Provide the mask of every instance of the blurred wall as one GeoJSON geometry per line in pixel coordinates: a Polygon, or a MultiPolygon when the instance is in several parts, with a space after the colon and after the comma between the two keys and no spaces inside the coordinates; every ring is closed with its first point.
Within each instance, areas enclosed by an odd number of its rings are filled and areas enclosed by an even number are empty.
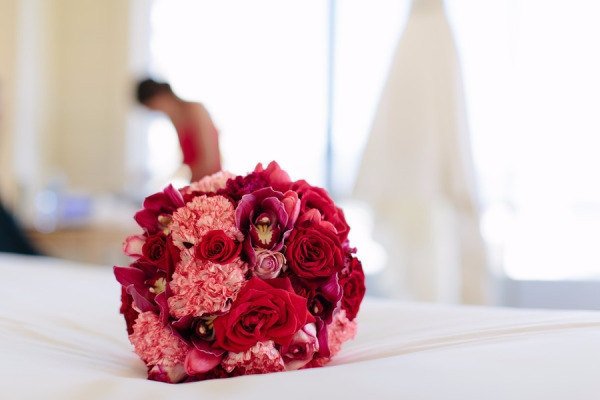
{"type": "Polygon", "coordinates": [[[128,42],[129,2],[122,0],[54,0],[55,67],[54,80],[55,91],[54,104],[56,120],[52,130],[53,152],[50,162],[66,173],[73,185],[95,191],[112,191],[122,189],[123,179],[126,120],[130,96],[130,78],[128,68],[128,42]]]}
{"type": "Polygon", "coordinates": [[[72,187],[89,192],[119,191],[123,186],[126,119],[131,95],[128,53],[129,41],[129,0],[0,0],[0,85],[3,98],[0,153],[0,190],[13,196],[17,194],[31,199],[31,194],[56,174],[64,174],[72,187]]]}
{"type": "Polygon", "coordinates": [[[13,135],[15,120],[15,107],[16,89],[15,85],[16,65],[16,30],[17,20],[18,0],[0,0],[0,118],[0,194],[5,201],[13,199],[14,193],[14,184],[12,164],[12,159],[13,135]]]}

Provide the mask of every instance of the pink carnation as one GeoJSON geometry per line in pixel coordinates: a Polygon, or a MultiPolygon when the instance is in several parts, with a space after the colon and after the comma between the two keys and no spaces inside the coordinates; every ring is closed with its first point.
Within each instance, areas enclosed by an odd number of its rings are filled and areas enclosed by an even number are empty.
{"type": "Polygon", "coordinates": [[[222,196],[215,196],[209,197],[203,195],[195,198],[184,207],[179,208],[172,216],[171,232],[173,241],[177,247],[183,250],[189,248],[183,243],[196,244],[208,231],[215,230],[222,230],[231,238],[238,241],[243,241],[243,234],[239,231],[235,225],[235,212],[234,205],[226,198],[222,196]]]}
{"type": "Polygon", "coordinates": [[[197,317],[207,314],[221,313],[228,311],[245,281],[245,274],[248,266],[238,258],[231,263],[223,265],[191,258],[177,264],[170,285],[173,294],[168,300],[169,308],[172,315],[177,318],[192,315],[197,317]]]}
{"type": "Polygon", "coordinates": [[[211,192],[215,192],[226,187],[226,182],[230,179],[235,177],[235,175],[229,172],[225,171],[220,171],[216,173],[209,176],[207,176],[196,182],[193,182],[187,187],[182,190],[182,194],[191,194],[194,192],[202,192],[206,193],[211,192]]]}
{"type": "Polygon", "coordinates": [[[170,367],[178,365],[182,365],[186,357],[188,350],[187,344],[178,337],[170,330],[162,324],[158,316],[151,311],[147,311],[139,314],[133,326],[133,332],[129,338],[134,347],[135,351],[148,366],[160,365],[163,367],[170,367]]]}
{"type": "Polygon", "coordinates": [[[330,352],[332,357],[340,351],[343,343],[354,338],[356,334],[356,321],[351,321],[347,318],[345,310],[342,309],[334,315],[332,323],[327,327],[328,331],[328,343],[330,352]]]}
{"type": "Polygon", "coordinates": [[[243,352],[237,353],[229,353],[222,362],[223,368],[230,373],[237,368],[239,373],[244,374],[261,374],[265,373],[285,371],[284,363],[280,354],[274,346],[273,340],[264,342],[259,342],[249,349],[243,352]]]}
{"type": "Polygon", "coordinates": [[[327,357],[317,357],[304,367],[307,368],[321,367],[327,364],[335,354],[339,353],[343,343],[354,338],[356,333],[357,325],[355,320],[351,321],[347,318],[345,310],[341,309],[335,313],[331,324],[327,326],[328,342],[328,347],[331,354],[327,357]]]}

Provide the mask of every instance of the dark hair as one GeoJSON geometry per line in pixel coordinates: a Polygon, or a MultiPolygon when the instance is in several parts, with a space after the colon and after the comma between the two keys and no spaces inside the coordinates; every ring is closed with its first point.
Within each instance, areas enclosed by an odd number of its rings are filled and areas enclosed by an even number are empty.
{"type": "Polygon", "coordinates": [[[137,88],[136,96],[138,101],[142,104],[146,104],[150,100],[157,95],[167,93],[172,94],[173,92],[169,84],[165,82],[158,82],[150,78],[142,80],[138,83],[137,88]]]}

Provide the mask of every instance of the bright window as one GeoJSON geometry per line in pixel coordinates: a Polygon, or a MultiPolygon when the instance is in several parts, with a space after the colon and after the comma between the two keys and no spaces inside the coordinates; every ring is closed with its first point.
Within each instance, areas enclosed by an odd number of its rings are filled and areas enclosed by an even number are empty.
{"type": "Polygon", "coordinates": [[[370,131],[371,125],[399,38],[405,26],[409,2],[390,0],[367,1],[361,0],[337,0],[335,7],[334,53],[333,106],[333,192],[342,197],[350,195],[360,164],[360,159],[370,131]]]}
{"type": "Polygon", "coordinates": [[[596,277],[600,276],[600,77],[600,54],[597,50],[600,33],[600,3],[586,0],[565,1],[519,0],[496,1],[452,0],[447,3],[463,65],[474,156],[485,210],[483,221],[484,233],[496,255],[496,263],[511,278],[545,280],[596,277]]]}
{"type": "MultiPolygon", "coordinates": [[[[327,2],[319,0],[225,0],[221,1],[199,0],[154,0],[151,17],[151,69],[153,73],[169,81],[176,92],[184,98],[204,102],[220,131],[221,147],[225,168],[236,173],[245,173],[251,170],[257,161],[268,162],[275,159],[295,177],[303,177],[319,185],[324,185],[327,96],[327,41],[328,25],[327,2]]],[[[148,158],[157,160],[157,166],[152,168],[165,168],[164,163],[179,161],[163,153],[161,144],[154,147],[158,151],[148,158]]],[[[163,128],[164,136],[153,136],[163,141],[165,146],[177,146],[169,138],[168,130],[163,128]]]]}

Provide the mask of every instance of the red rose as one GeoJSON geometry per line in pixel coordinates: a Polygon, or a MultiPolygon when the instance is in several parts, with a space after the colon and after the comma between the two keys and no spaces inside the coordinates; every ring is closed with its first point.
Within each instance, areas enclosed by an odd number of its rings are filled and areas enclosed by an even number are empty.
{"type": "Polygon", "coordinates": [[[226,188],[217,191],[218,194],[230,198],[236,203],[245,195],[269,186],[269,184],[265,177],[255,172],[243,177],[239,176],[229,179],[226,184],[226,188]]]}
{"type": "Polygon", "coordinates": [[[200,259],[210,261],[219,264],[227,264],[231,262],[239,255],[241,248],[241,243],[237,243],[232,239],[222,230],[214,230],[207,232],[197,246],[196,251],[196,256],[200,259]]]}
{"type": "Polygon", "coordinates": [[[344,242],[347,238],[350,228],[345,219],[343,211],[335,205],[325,189],[312,186],[303,180],[294,182],[291,189],[297,192],[301,202],[301,208],[300,212],[303,213],[310,209],[317,209],[321,214],[324,220],[333,224],[336,229],[341,242],[344,242]]]}
{"type": "Polygon", "coordinates": [[[308,323],[314,322],[314,318],[308,313],[306,299],[295,294],[288,278],[271,279],[267,282],[257,278],[251,278],[240,291],[228,314],[217,317],[214,321],[215,345],[231,352],[244,352],[258,342],[273,340],[276,344],[286,345],[290,343],[297,331],[308,323]]]}
{"type": "Polygon", "coordinates": [[[321,221],[319,214],[316,210],[311,210],[300,219],[300,222],[292,232],[287,242],[287,246],[285,255],[290,268],[295,274],[301,278],[311,280],[328,278],[339,271],[343,268],[343,251],[338,237],[334,230],[329,223],[321,221]]]}
{"type": "Polygon", "coordinates": [[[166,256],[166,237],[161,234],[149,236],[144,243],[142,247],[142,253],[147,259],[152,261],[159,262],[166,256]]]}
{"type": "Polygon", "coordinates": [[[361,263],[357,258],[351,258],[348,273],[340,278],[340,282],[343,292],[341,307],[344,309],[349,320],[353,320],[356,316],[359,310],[359,308],[366,291],[365,284],[365,278],[361,263]]]}
{"type": "Polygon", "coordinates": [[[179,249],[175,247],[173,243],[167,237],[162,234],[156,234],[146,238],[146,239],[142,247],[142,254],[145,259],[150,262],[158,268],[170,274],[174,266],[179,260],[179,249]]]}

